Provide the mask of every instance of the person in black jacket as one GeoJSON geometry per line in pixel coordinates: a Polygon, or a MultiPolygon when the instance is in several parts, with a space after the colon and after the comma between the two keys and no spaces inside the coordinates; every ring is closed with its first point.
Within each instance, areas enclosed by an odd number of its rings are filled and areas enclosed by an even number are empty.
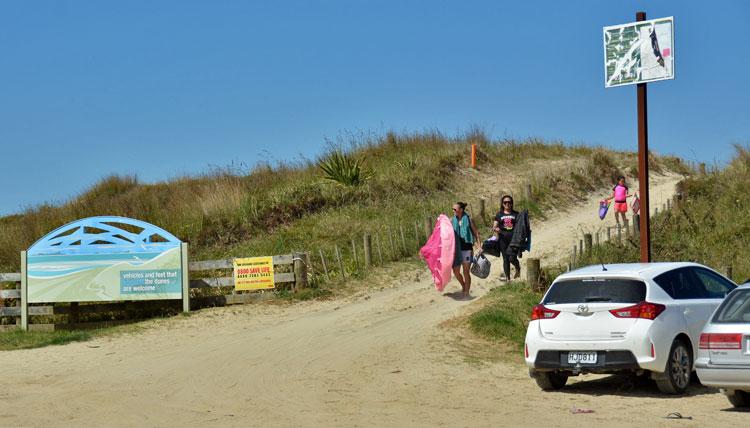
{"type": "Polygon", "coordinates": [[[510,265],[514,265],[515,271],[514,278],[520,277],[520,265],[517,256],[508,251],[513,235],[519,213],[513,209],[513,198],[509,195],[504,195],[501,199],[502,208],[495,216],[493,228],[498,237],[499,244],[503,260],[503,268],[505,276],[504,281],[510,280],[510,265]]]}

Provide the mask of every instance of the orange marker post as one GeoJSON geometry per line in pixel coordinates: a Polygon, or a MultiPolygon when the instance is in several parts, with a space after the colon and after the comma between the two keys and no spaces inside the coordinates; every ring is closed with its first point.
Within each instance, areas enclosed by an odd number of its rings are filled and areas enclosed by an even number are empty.
{"type": "Polygon", "coordinates": [[[476,144],[472,144],[471,147],[471,167],[474,169],[476,169],[476,144]]]}

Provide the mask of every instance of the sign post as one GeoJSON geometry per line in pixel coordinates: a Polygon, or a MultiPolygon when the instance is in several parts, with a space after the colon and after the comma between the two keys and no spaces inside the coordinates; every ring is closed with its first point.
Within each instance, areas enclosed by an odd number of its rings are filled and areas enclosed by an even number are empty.
{"type": "MultiPolygon", "coordinates": [[[[637,105],[638,127],[638,154],[639,176],[639,188],[641,213],[640,218],[640,262],[647,263],[651,261],[650,224],[649,197],[648,145],[647,90],[647,82],[637,83],[637,105]]],[[[636,22],[646,21],[646,16],[645,12],[636,12],[636,22]]]]}
{"type": "Polygon", "coordinates": [[[635,23],[607,27],[603,28],[605,64],[605,88],[633,84],[637,85],[638,157],[640,205],[640,262],[651,262],[649,203],[648,131],[647,112],[647,82],[670,79],[674,79],[674,50],[673,18],[671,17],[647,21],[645,12],[637,12],[635,23]]]}

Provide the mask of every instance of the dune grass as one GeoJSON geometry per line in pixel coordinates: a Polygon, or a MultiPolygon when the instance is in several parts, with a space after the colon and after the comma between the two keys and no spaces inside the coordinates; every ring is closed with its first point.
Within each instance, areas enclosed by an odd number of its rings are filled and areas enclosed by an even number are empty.
{"type": "MultiPolygon", "coordinates": [[[[497,190],[514,192],[519,208],[528,208],[535,217],[543,216],[550,208],[575,202],[587,192],[607,183],[634,164],[635,154],[536,140],[493,140],[477,130],[455,137],[449,137],[437,132],[405,134],[388,133],[382,136],[363,135],[333,145],[317,159],[274,165],[261,164],[248,171],[227,168],[153,184],[141,183],[135,176],[109,176],[70,201],[56,205],[44,204],[19,214],[0,218],[0,271],[18,271],[19,252],[53,229],[80,218],[98,215],[118,215],[137,218],[160,226],[190,244],[191,259],[201,259],[288,253],[295,250],[333,250],[333,244],[344,248],[350,239],[360,239],[364,231],[384,232],[447,210],[458,199],[474,202],[478,199],[474,185],[477,174],[497,174],[497,190]],[[331,165],[335,156],[346,156],[347,161],[338,161],[362,177],[333,181],[319,165],[331,165]],[[478,144],[479,171],[469,171],[470,144],[478,144]],[[526,200],[519,181],[532,185],[534,200],[526,200]],[[501,177],[515,177],[517,182],[504,182],[501,177]]],[[[658,170],[664,166],[656,157],[652,168],[658,170]]],[[[490,200],[488,211],[496,209],[496,201],[490,200]]]]}
{"type": "Polygon", "coordinates": [[[29,349],[43,347],[53,345],[61,345],[73,342],[90,340],[96,333],[89,331],[65,331],[37,332],[33,331],[25,332],[19,329],[0,333],[0,351],[22,349],[29,349]]]}
{"type": "Polygon", "coordinates": [[[532,308],[536,304],[541,300],[542,294],[533,290],[524,282],[512,282],[507,285],[493,289],[483,298],[485,304],[482,309],[472,314],[469,319],[469,325],[472,331],[486,338],[504,342],[519,350],[523,349],[526,332],[532,308]]]}

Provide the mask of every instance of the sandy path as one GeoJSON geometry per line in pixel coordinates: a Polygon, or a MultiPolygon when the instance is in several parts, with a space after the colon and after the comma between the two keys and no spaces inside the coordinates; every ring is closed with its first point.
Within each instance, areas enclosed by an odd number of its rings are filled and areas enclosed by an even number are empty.
{"type": "MultiPolygon", "coordinates": [[[[541,223],[533,228],[532,235],[532,249],[531,256],[540,258],[545,264],[567,263],[573,246],[578,244],[584,233],[600,234],[600,240],[606,240],[606,227],[615,227],[614,206],[610,206],[610,211],[602,222],[597,216],[599,203],[602,199],[611,196],[612,192],[606,188],[590,196],[586,202],[571,209],[555,213],[548,221],[541,223]]],[[[666,201],[672,197],[676,183],[682,178],[675,174],[657,175],[650,176],[650,210],[652,215],[657,208],[661,210],[666,201]]],[[[639,184],[637,180],[630,180],[628,184],[632,192],[638,189],[639,184]]],[[[628,221],[632,223],[632,213],[629,209],[627,216],[628,221]]],[[[616,239],[616,231],[614,228],[611,232],[612,239],[616,239]]],[[[633,199],[628,199],[629,206],[633,199]]]]}
{"type": "MultiPolygon", "coordinates": [[[[470,363],[455,349],[453,332],[437,325],[466,312],[475,301],[456,300],[434,292],[425,271],[404,274],[399,284],[365,290],[347,299],[279,306],[261,305],[203,310],[193,315],[149,322],[141,333],[41,349],[0,353],[1,403],[0,424],[11,426],[510,426],[528,425],[573,426],[596,424],[671,426],[676,422],[660,418],[673,410],[696,418],[676,423],[693,426],[720,423],[737,426],[745,419],[743,414],[725,411],[729,406],[724,396],[697,385],[686,398],[659,397],[653,385],[627,385],[616,379],[588,377],[574,381],[561,393],[540,392],[519,362],[470,363]],[[594,414],[570,414],[571,406],[595,409],[594,414]]],[[[536,248],[552,245],[545,236],[557,237],[568,230],[570,214],[537,226],[536,248]]],[[[474,294],[480,296],[499,283],[495,280],[475,282],[474,294]]],[[[447,291],[458,289],[454,282],[447,291]]]]}

